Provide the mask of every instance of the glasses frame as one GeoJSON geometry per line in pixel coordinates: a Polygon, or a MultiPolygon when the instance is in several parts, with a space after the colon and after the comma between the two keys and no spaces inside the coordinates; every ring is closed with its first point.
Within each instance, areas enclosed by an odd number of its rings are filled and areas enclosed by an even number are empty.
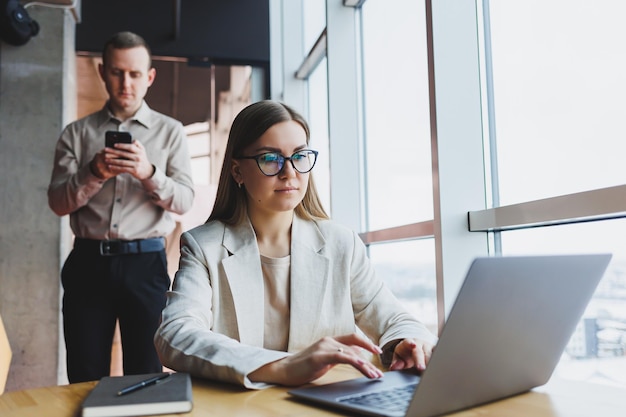
{"type": "Polygon", "coordinates": [[[251,159],[255,160],[259,169],[263,175],[270,177],[278,175],[283,171],[287,161],[289,161],[295,171],[301,174],[305,174],[310,172],[312,170],[316,163],[319,151],[308,149],[303,149],[293,153],[291,156],[287,157],[278,152],[264,152],[256,155],[250,156],[243,156],[234,159],[251,159]],[[260,158],[268,154],[275,154],[279,157],[278,161],[280,166],[280,168],[276,173],[272,174],[267,174],[261,167],[260,158]],[[309,152],[314,154],[314,160],[309,170],[303,171],[299,170],[295,165],[292,158],[297,154],[301,153],[304,152],[309,152]]]}

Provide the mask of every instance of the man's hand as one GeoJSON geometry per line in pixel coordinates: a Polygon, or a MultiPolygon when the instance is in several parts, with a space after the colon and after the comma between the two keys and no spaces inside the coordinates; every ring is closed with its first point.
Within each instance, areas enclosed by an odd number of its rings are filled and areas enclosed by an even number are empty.
{"type": "Polygon", "coordinates": [[[155,168],[148,159],[144,146],[139,141],[135,140],[131,144],[117,143],[114,148],[105,148],[103,152],[104,156],[104,162],[106,165],[106,171],[113,176],[119,175],[121,173],[129,173],[139,180],[144,180],[150,178],[155,173],[155,168]]]}
{"type": "Polygon", "coordinates": [[[109,170],[105,158],[105,148],[96,154],[91,161],[89,166],[92,174],[102,180],[106,180],[113,177],[117,175],[109,170]]]}

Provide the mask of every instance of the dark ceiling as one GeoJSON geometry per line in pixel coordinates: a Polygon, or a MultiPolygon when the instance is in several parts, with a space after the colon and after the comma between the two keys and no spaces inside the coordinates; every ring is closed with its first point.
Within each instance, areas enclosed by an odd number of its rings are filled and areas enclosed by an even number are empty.
{"type": "Polygon", "coordinates": [[[211,113],[211,96],[230,89],[230,65],[249,65],[263,68],[269,74],[269,0],[119,0],[91,1],[81,2],[81,21],[76,27],[76,49],[79,54],[100,55],[103,44],[115,32],[125,30],[133,31],[145,38],[152,50],[157,76],[145,99],[152,108],[176,118],[185,124],[208,120],[211,113]],[[215,92],[211,91],[211,65],[213,65],[215,92]]]}
{"type": "Polygon", "coordinates": [[[133,31],[143,36],[150,45],[155,56],[183,57],[195,60],[232,64],[263,65],[269,63],[269,0],[118,0],[92,1],[81,2],[81,20],[76,29],[76,51],[100,52],[103,44],[113,33],[123,30],[133,31]]]}

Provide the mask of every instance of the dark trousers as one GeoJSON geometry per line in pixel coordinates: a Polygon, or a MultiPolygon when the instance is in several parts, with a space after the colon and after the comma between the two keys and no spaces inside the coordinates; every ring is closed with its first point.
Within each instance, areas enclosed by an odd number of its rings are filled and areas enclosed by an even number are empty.
{"type": "Polygon", "coordinates": [[[165,305],[166,293],[170,285],[165,251],[111,256],[102,256],[98,252],[74,248],[64,265],[61,276],[64,291],[63,302],[63,319],[67,358],[68,379],[71,383],[95,380],[110,375],[111,351],[116,321],[119,320],[122,345],[124,374],[135,374],[161,372],[162,367],[154,346],[153,338],[160,321],[160,314],[165,305]]]}

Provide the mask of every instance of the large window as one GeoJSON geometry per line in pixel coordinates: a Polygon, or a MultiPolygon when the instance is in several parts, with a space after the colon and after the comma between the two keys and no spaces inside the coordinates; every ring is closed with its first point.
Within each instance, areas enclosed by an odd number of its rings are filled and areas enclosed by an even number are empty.
{"type": "Polygon", "coordinates": [[[323,59],[321,63],[311,75],[308,80],[309,108],[309,121],[311,133],[311,147],[320,152],[316,163],[316,167],[313,175],[318,193],[327,212],[332,215],[330,211],[331,206],[330,201],[330,159],[328,129],[328,107],[326,59],[323,59]]]}
{"type": "Polygon", "coordinates": [[[428,67],[426,47],[426,30],[423,4],[412,0],[374,0],[365,3],[362,10],[363,64],[363,87],[365,139],[367,218],[368,229],[375,230],[433,219],[428,78],[428,67]]]}
{"type": "Polygon", "coordinates": [[[426,48],[426,30],[423,4],[410,0],[392,0],[388,1],[369,1],[364,4],[361,15],[362,33],[362,44],[364,155],[366,231],[380,231],[385,233],[385,242],[369,241],[370,257],[377,271],[413,314],[436,332],[437,315],[436,300],[435,253],[432,239],[416,240],[425,237],[417,234],[400,236],[394,232],[399,228],[418,222],[431,221],[433,217],[433,204],[428,81],[428,64],[426,48]]]}
{"type": "Polygon", "coordinates": [[[624,158],[626,154],[626,126],[623,121],[626,115],[626,52],[623,41],[626,37],[626,3],[619,0],[510,0],[489,2],[495,114],[500,190],[500,204],[508,204],[622,184],[626,181],[624,158]]]}
{"type": "Polygon", "coordinates": [[[315,126],[327,127],[331,164],[319,167],[328,172],[329,195],[335,196],[333,217],[356,227],[368,246],[373,264],[405,306],[434,329],[440,327],[471,261],[475,256],[612,252],[614,257],[556,371],[561,376],[626,387],[626,201],[626,173],[621,162],[626,148],[623,144],[626,83],[625,27],[626,5],[621,0],[565,0],[455,1],[453,6],[444,1],[368,0],[355,9],[344,6],[342,1],[326,0],[326,27],[315,30],[328,36],[327,58],[308,79],[309,116],[315,126]]]}
{"type": "Polygon", "coordinates": [[[381,244],[373,244],[369,247],[371,260],[378,274],[382,276],[386,283],[409,312],[429,327],[437,335],[436,283],[434,279],[435,273],[434,259],[435,257],[433,239],[415,240],[410,240],[381,244]]]}
{"type": "MultiPolygon", "coordinates": [[[[497,149],[498,205],[508,205],[623,184],[626,179],[623,160],[626,149],[624,119],[626,108],[623,98],[626,94],[626,53],[622,50],[626,29],[622,23],[626,13],[626,4],[618,0],[602,0],[591,2],[580,0],[519,1],[491,2],[485,5],[485,22],[492,35],[486,39],[488,63],[493,73],[493,90],[492,137],[497,149]]],[[[535,254],[611,252],[613,259],[564,356],[557,372],[568,377],[626,386],[626,224],[624,220],[601,220],[577,223],[578,219],[565,219],[560,221],[574,223],[555,226],[541,223],[527,229],[500,232],[502,254],[535,254]]],[[[549,213],[549,202],[543,211],[549,213]]]]}

